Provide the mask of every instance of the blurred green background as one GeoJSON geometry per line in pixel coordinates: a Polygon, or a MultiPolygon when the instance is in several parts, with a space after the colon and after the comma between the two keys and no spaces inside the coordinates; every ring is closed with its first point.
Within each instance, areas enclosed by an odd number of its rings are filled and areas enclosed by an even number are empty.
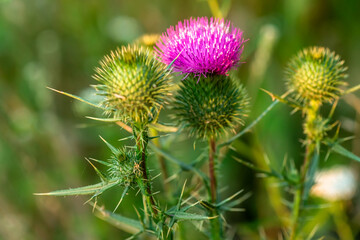
{"type": "MultiPolygon", "coordinates": [[[[83,104],[48,90],[47,86],[90,98],[89,85],[95,83],[91,76],[100,59],[118,46],[129,43],[146,33],[160,33],[185,18],[212,15],[207,1],[173,0],[131,0],[106,1],[94,0],[0,0],[0,233],[0,239],[122,239],[128,235],[94,216],[89,205],[83,205],[87,197],[74,197],[62,198],[33,196],[34,192],[44,192],[96,183],[99,179],[83,157],[105,159],[110,155],[99,135],[113,143],[127,134],[114,125],[100,125],[84,118],[85,115],[100,116],[97,112],[83,104]]],[[[326,46],[340,54],[349,68],[349,86],[359,84],[360,74],[360,0],[339,1],[335,0],[244,0],[220,1],[220,5],[230,4],[227,18],[244,31],[244,36],[250,40],[245,44],[243,58],[244,62],[236,73],[247,86],[252,98],[252,110],[248,122],[262,112],[271,102],[270,98],[260,87],[278,94],[284,93],[283,69],[288,59],[303,47],[318,45],[326,46]]],[[[281,202],[271,204],[269,197],[276,188],[264,186],[274,184],[257,177],[255,173],[233,160],[231,150],[224,159],[220,167],[221,177],[220,182],[226,196],[242,188],[247,192],[252,192],[251,198],[242,205],[247,212],[228,215],[228,223],[233,226],[234,239],[258,239],[262,232],[272,239],[276,239],[281,221],[273,215],[277,210],[282,211],[284,207],[281,202]]],[[[274,168],[280,168],[285,155],[299,163],[303,156],[300,140],[302,136],[301,113],[290,114],[291,108],[279,104],[257,127],[253,134],[247,134],[233,145],[241,158],[263,165],[265,152],[274,168]]],[[[359,98],[352,95],[340,102],[334,118],[342,122],[342,136],[356,135],[355,139],[346,143],[346,148],[360,155],[359,98]]],[[[360,213],[359,194],[344,204],[344,213],[354,236],[360,237],[360,213]]],[[[192,147],[192,142],[183,137],[174,141],[173,154],[182,159],[194,158],[197,153],[192,147]]],[[[340,239],[334,220],[329,212],[321,221],[318,236],[325,235],[329,239],[340,239]]],[[[359,165],[335,154],[325,163],[321,163],[322,169],[337,164],[349,165],[359,171],[359,165]]],[[[111,191],[103,196],[98,203],[114,208],[122,191],[111,191]]],[[[119,211],[125,215],[134,216],[133,205],[134,198],[133,193],[122,204],[119,211]]],[[[154,175],[158,172],[156,163],[154,175]]],[[[205,238],[200,235],[195,239],[205,238]]]]}

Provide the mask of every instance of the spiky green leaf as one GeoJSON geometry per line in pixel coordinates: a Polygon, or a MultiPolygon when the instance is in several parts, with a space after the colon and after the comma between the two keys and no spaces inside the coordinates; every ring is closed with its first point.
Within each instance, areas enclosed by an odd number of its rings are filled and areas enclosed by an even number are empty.
{"type": "Polygon", "coordinates": [[[182,212],[167,212],[166,214],[176,219],[177,220],[196,220],[198,221],[212,219],[217,217],[218,216],[212,217],[205,216],[203,215],[190,213],[182,212]]]}
{"type": "Polygon", "coordinates": [[[105,139],[100,136],[99,136],[101,139],[108,147],[114,155],[118,155],[119,154],[119,150],[106,141],[105,139]]]}
{"type": "Polygon", "coordinates": [[[99,105],[100,104],[93,103],[78,96],[65,92],[48,87],[47,88],[49,89],[56,92],[72,98],[85,103],[91,106],[104,110],[111,111],[111,109],[109,108],[105,108],[99,105]]]}
{"type": "Polygon", "coordinates": [[[154,129],[160,132],[170,133],[177,132],[178,130],[178,128],[173,126],[168,126],[158,123],[153,123],[149,124],[149,127],[154,129]]]}
{"type": "Polygon", "coordinates": [[[330,147],[331,151],[335,152],[348,158],[356,161],[360,162],[360,157],[351,152],[340,145],[341,144],[336,143],[332,144],[328,142],[323,142],[330,147]]]}
{"type": "Polygon", "coordinates": [[[116,122],[121,121],[124,119],[118,118],[99,118],[88,116],[86,116],[86,118],[97,121],[104,122],[116,122]]]}
{"type": "Polygon", "coordinates": [[[117,179],[113,179],[106,182],[102,182],[97,184],[81,187],[76,188],[72,188],[64,190],[59,190],[46,193],[35,193],[35,195],[52,196],[62,196],[81,195],[86,195],[97,194],[102,192],[118,184],[118,180],[117,179]]]}
{"type": "Polygon", "coordinates": [[[144,231],[144,229],[140,221],[139,221],[129,218],[123,216],[103,209],[99,207],[96,207],[96,210],[95,215],[101,219],[111,224],[116,227],[125,231],[133,234],[137,234],[140,231],[144,231]]]}

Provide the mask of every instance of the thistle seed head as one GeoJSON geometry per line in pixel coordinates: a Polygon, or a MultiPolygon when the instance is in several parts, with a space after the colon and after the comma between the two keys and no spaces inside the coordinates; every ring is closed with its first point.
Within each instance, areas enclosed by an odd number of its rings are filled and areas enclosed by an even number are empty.
{"type": "Polygon", "coordinates": [[[191,135],[194,135],[200,138],[205,138],[218,137],[235,127],[238,123],[243,124],[244,119],[248,108],[249,101],[246,90],[234,82],[229,76],[221,75],[215,75],[207,77],[189,77],[180,84],[180,88],[175,96],[174,111],[179,123],[189,129],[191,135]]]}
{"type": "Polygon", "coordinates": [[[158,112],[166,99],[169,92],[170,80],[169,72],[165,65],[160,62],[146,50],[141,47],[131,46],[127,46],[112,52],[100,62],[100,67],[96,68],[94,77],[100,84],[94,86],[98,95],[104,96],[103,105],[107,108],[111,109],[108,114],[114,113],[114,117],[119,118],[126,122],[146,122],[152,119],[153,115],[158,112]]]}
{"type": "Polygon", "coordinates": [[[311,101],[316,101],[320,103],[327,102],[331,102],[342,94],[341,86],[347,84],[343,81],[347,76],[346,72],[347,68],[344,65],[344,61],[340,59],[339,55],[336,55],[335,52],[331,52],[328,48],[320,47],[311,47],[303,50],[293,57],[288,64],[285,72],[287,81],[287,86],[294,94],[295,100],[305,104],[307,104],[311,101]]]}

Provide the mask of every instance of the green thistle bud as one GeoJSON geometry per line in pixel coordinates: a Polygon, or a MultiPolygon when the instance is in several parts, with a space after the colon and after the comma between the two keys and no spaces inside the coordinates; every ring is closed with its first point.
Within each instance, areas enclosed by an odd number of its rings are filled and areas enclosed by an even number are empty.
{"type": "Polygon", "coordinates": [[[139,166],[137,163],[135,150],[123,149],[117,149],[117,152],[110,157],[109,162],[109,166],[108,173],[111,179],[116,179],[120,181],[120,185],[125,186],[129,186],[135,183],[137,177],[141,176],[141,172],[139,166]]]}
{"type": "Polygon", "coordinates": [[[347,67],[344,67],[344,61],[341,60],[339,56],[332,52],[328,48],[318,47],[311,47],[301,51],[294,57],[290,61],[286,70],[287,85],[288,89],[294,92],[295,96],[295,100],[307,104],[311,101],[316,101],[320,103],[327,102],[331,102],[336,98],[342,94],[341,86],[347,84],[341,80],[343,80],[347,77],[346,73],[347,67]]]}
{"type": "Polygon", "coordinates": [[[160,39],[160,35],[158,34],[145,34],[135,40],[134,43],[137,45],[145,47],[152,51],[154,48],[154,47],[159,40],[160,39]]]}
{"type": "Polygon", "coordinates": [[[164,64],[160,63],[148,50],[134,46],[127,46],[117,50],[104,58],[100,63],[101,67],[95,69],[96,73],[94,77],[101,84],[94,86],[99,95],[103,95],[105,98],[102,105],[113,110],[108,113],[114,112],[114,117],[122,119],[123,121],[140,122],[146,122],[153,117],[153,115],[159,111],[165,100],[169,92],[169,72],[164,64]]]}
{"type": "Polygon", "coordinates": [[[229,76],[221,75],[215,75],[217,76],[201,77],[200,79],[191,77],[189,77],[180,84],[180,88],[175,98],[174,108],[176,111],[176,116],[179,122],[189,129],[191,135],[195,135],[200,138],[206,138],[217,137],[231,129],[238,123],[243,124],[243,119],[246,115],[248,104],[249,103],[247,94],[244,88],[235,84],[229,76]]]}

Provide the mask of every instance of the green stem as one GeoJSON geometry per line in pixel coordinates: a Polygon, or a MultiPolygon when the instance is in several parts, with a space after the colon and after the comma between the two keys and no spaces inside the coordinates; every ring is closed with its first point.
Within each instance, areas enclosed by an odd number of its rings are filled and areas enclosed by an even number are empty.
{"type": "Polygon", "coordinates": [[[212,210],[210,214],[211,214],[212,217],[217,216],[216,218],[210,220],[211,230],[211,239],[214,240],[222,240],[222,234],[221,219],[219,215],[218,216],[218,212],[215,208],[214,210],[212,210]]]}
{"type": "Polygon", "coordinates": [[[216,151],[215,142],[214,138],[211,138],[209,142],[209,170],[210,184],[211,202],[216,203],[217,193],[217,184],[215,170],[215,166],[214,159],[216,151]]]}
{"type": "Polygon", "coordinates": [[[136,140],[137,154],[137,158],[139,165],[140,169],[142,173],[140,178],[138,178],[138,183],[142,193],[145,198],[147,206],[148,209],[152,216],[156,218],[158,214],[158,209],[152,194],[150,180],[148,176],[147,161],[147,152],[148,138],[148,134],[146,126],[140,125],[140,127],[133,127],[133,130],[134,136],[136,140]]]}
{"type": "Polygon", "coordinates": [[[290,240],[294,240],[296,236],[296,234],[298,223],[299,216],[300,212],[300,208],[302,200],[302,191],[300,186],[296,191],[295,194],[294,198],[293,213],[292,220],[290,240]]]}
{"type": "MultiPolygon", "coordinates": [[[[209,168],[210,188],[210,192],[209,196],[211,203],[215,204],[216,206],[217,198],[217,183],[215,169],[216,144],[215,140],[212,136],[209,141],[209,168]]],[[[210,210],[210,216],[213,217],[217,217],[215,218],[210,220],[211,228],[211,239],[214,240],[219,240],[223,239],[222,236],[222,228],[221,219],[219,215],[219,213],[216,207],[215,208],[210,210]]]]}
{"type": "Polygon", "coordinates": [[[310,160],[311,160],[314,153],[315,146],[316,145],[312,143],[312,144],[306,146],[306,153],[303,164],[300,177],[300,184],[296,190],[294,198],[293,212],[291,230],[290,240],[292,240],[296,239],[296,234],[298,226],[298,222],[301,210],[301,206],[303,201],[303,196],[306,178],[306,174],[309,168],[310,164],[310,160]]]}
{"type": "Polygon", "coordinates": [[[318,142],[321,137],[321,133],[319,136],[319,129],[317,129],[316,122],[319,118],[318,111],[321,103],[315,101],[311,101],[306,109],[306,118],[304,124],[304,132],[306,135],[306,150],[303,164],[300,173],[300,180],[298,185],[294,196],[293,213],[291,226],[290,233],[290,240],[293,240],[297,238],[297,234],[299,218],[302,209],[303,198],[306,179],[307,173],[316,148],[316,142],[318,142]]]}

